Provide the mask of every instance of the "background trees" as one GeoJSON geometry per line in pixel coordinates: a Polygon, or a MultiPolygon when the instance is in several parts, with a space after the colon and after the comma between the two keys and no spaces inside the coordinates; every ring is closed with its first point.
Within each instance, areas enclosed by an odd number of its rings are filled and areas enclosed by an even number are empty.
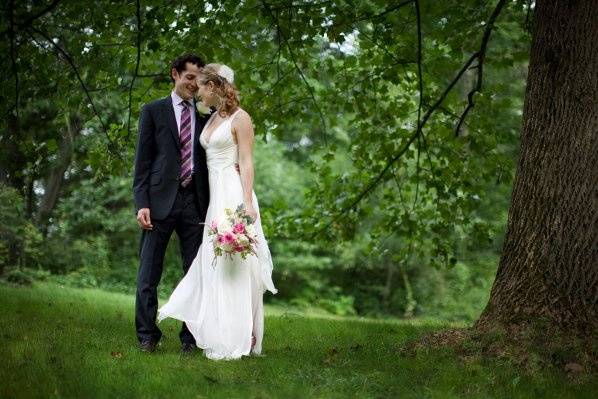
{"type": "MultiPolygon", "coordinates": [[[[1,31],[3,59],[0,177],[5,186],[16,189],[23,201],[24,216],[19,225],[29,225],[44,238],[27,240],[33,257],[25,262],[15,247],[25,237],[10,230],[3,233],[15,239],[1,259],[6,268],[21,263],[68,276],[79,284],[94,284],[126,290],[133,285],[136,266],[137,228],[131,217],[130,177],[138,111],[143,102],[169,93],[168,64],[173,57],[185,51],[200,52],[207,59],[226,63],[236,71],[244,107],[252,114],[261,141],[256,151],[258,169],[256,189],[267,212],[263,216],[275,258],[282,300],[298,305],[317,305],[335,313],[386,314],[474,320],[486,299],[501,244],[517,147],[527,63],[529,38],[525,29],[531,9],[527,2],[487,1],[451,2],[316,1],[180,2],[176,6],[158,1],[69,3],[56,1],[47,4],[7,2],[1,31]]],[[[175,242],[169,249],[165,279],[167,291],[180,275],[175,242]]],[[[15,214],[18,205],[10,201],[2,217],[15,214]]]]}

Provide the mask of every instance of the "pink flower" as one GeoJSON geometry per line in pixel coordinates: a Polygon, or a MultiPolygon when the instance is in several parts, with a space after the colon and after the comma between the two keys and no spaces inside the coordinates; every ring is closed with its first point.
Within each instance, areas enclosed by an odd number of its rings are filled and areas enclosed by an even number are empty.
{"type": "Polygon", "coordinates": [[[233,232],[239,234],[244,233],[245,229],[245,228],[244,224],[240,223],[238,223],[234,225],[233,232]]]}
{"type": "Polygon", "coordinates": [[[217,229],[218,224],[216,220],[212,220],[211,225],[210,223],[210,227],[214,230],[218,230],[217,229]]]}
{"type": "Polygon", "coordinates": [[[226,244],[232,243],[235,241],[235,237],[233,233],[230,232],[226,232],[223,236],[223,242],[226,244]]]}
{"type": "Polygon", "coordinates": [[[237,252],[243,252],[244,248],[241,246],[235,246],[234,250],[237,252]]]}
{"type": "Polygon", "coordinates": [[[218,234],[217,239],[218,244],[222,244],[224,241],[224,236],[222,234],[218,234]]]}

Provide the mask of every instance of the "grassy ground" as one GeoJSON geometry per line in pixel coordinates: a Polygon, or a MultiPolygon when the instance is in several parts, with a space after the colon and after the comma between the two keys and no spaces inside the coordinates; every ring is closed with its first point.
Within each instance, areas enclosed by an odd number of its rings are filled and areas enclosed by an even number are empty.
{"type": "Polygon", "coordinates": [[[426,332],[446,328],[446,324],[430,322],[377,321],[309,317],[286,313],[280,308],[268,308],[263,356],[228,362],[207,361],[200,353],[190,357],[179,357],[178,322],[168,319],[161,324],[164,333],[163,342],[156,353],[139,353],[133,327],[134,297],[96,290],[69,288],[50,283],[38,283],[32,287],[0,286],[1,317],[0,322],[0,398],[50,397],[89,398],[97,397],[124,398],[305,398],[313,397],[422,398],[589,398],[598,392],[598,383],[575,383],[549,371],[533,376],[521,374],[505,360],[476,358],[464,361],[447,349],[424,349],[408,357],[400,349],[402,344],[426,332]]]}

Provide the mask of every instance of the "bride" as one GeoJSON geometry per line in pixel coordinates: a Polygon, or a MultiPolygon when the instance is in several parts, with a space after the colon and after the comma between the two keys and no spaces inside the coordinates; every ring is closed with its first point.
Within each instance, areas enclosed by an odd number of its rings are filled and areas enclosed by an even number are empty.
{"type": "Polygon", "coordinates": [[[252,354],[261,354],[264,321],[263,304],[263,294],[266,290],[277,293],[272,280],[272,259],[261,227],[258,202],[252,188],[254,176],[252,153],[254,134],[250,115],[239,107],[238,95],[234,83],[234,73],[227,65],[209,64],[202,68],[198,80],[198,93],[204,105],[216,108],[200,134],[199,141],[206,152],[209,177],[210,202],[208,207],[201,246],[185,277],[180,281],[167,302],[158,311],[158,322],[168,317],[184,321],[193,335],[197,344],[209,359],[235,359],[252,354]],[[215,257],[212,243],[206,225],[223,215],[225,208],[236,209],[240,204],[244,204],[246,213],[253,218],[258,241],[255,254],[243,259],[237,254],[230,258],[225,256],[215,257]]]}

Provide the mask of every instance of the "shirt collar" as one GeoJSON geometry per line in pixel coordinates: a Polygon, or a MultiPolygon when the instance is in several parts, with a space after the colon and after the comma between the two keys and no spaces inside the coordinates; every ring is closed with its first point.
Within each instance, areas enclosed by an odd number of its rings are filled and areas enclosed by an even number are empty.
{"type": "MultiPolygon", "coordinates": [[[[181,105],[182,102],[186,100],[182,99],[174,90],[171,93],[171,97],[174,105],[181,105]]],[[[193,105],[193,99],[192,99],[187,102],[192,105],[193,105]]]]}

